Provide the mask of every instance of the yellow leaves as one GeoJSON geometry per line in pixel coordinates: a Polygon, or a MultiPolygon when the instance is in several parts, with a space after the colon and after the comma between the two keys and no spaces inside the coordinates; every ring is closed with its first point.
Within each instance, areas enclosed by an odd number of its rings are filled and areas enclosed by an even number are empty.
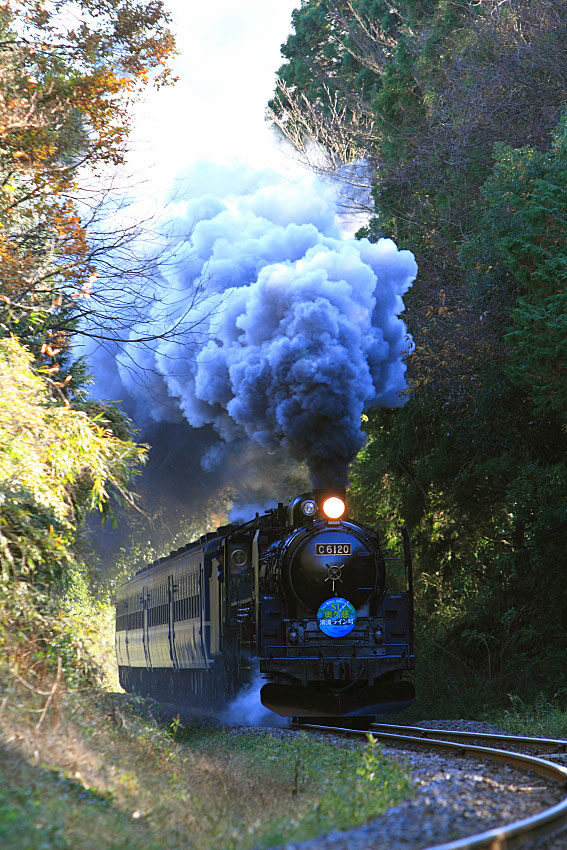
{"type": "Polygon", "coordinates": [[[15,32],[26,30],[26,41],[14,39],[14,48],[3,64],[7,74],[0,81],[0,123],[12,128],[10,142],[14,149],[27,153],[22,162],[31,165],[42,160],[44,151],[50,146],[50,156],[43,160],[49,165],[53,156],[55,181],[60,154],[69,138],[76,130],[77,112],[82,113],[84,154],[91,163],[113,161],[122,156],[122,144],[127,133],[132,96],[152,84],[160,86],[168,82],[170,71],[168,60],[176,47],[161,3],[100,3],[95,16],[92,3],[81,0],[51,4],[42,9],[32,0],[19,3],[12,0],[7,7],[15,32]],[[69,26],[68,15],[60,12],[68,5],[73,8],[72,15],[76,16],[77,26],[69,26]],[[3,115],[3,111],[17,113],[15,120],[3,115]],[[81,23],[84,11],[89,21],[81,23]],[[62,43],[70,49],[61,52],[62,43]]]}
{"type": "MultiPolygon", "coordinates": [[[[29,499],[51,510],[58,521],[65,523],[72,521],[77,487],[93,507],[103,507],[111,487],[123,490],[132,465],[142,458],[144,450],[130,442],[114,437],[108,428],[97,425],[84,412],[65,406],[55,405],[50,401],[45,381],[31,370],[31,355],[13,338],[0,340],[0,440],[0,490],[22,493],[29,499]]],[[[67,376],[61,385],[69,384],[72,376],[67,376]]]]}

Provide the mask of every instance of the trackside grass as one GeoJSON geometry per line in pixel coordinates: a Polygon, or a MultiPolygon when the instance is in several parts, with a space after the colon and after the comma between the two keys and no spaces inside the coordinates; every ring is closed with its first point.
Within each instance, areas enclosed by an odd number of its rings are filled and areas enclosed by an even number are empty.
{"type": "Polygon", "coordinates": [[[200,723],[185,728],[177,720],[169,724],[155,720],[146,702],[93,689],[60,693],[38,729],[39,711],[46,698],[14,690],[12,684],[0,694],[2,741],[0,748],[0,846],[5,850],[156,850],[227,848],[247,850],[308,838],[334,828],[344,828],[366,822],[413,793],[406,768],[384,756],[378,743],[340,745],[284,730],[275,732],[218,728],[200,723]]]}
{"type": "Polygon", "coordinates": [[[567,711],[565,707],[566,695],[564,688],[562,694],[558,695],[554,701],[547,699],[542,693],[530,703],[525,703],[520,697],[513,695],[509,696],[510,706],[494,714],[494,722],[512,734],[529,735],[540,737],[549,737],[567,739],[567,711]]]}

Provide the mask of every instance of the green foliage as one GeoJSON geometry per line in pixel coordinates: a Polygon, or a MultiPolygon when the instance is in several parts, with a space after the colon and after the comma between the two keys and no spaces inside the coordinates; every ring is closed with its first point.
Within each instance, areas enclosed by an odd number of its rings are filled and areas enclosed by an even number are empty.
{"type": "MultiPolygon", "coordinates": [[[[410,390],[406,405],[398,411],[368,411],[364,424],[369,440],[352,469],[350,498],[357,516],[383,529],[388,544],[395,539],[397,525],[408,524],[414,544],[417,595],[418,691],[427,710],[438,712],[461,692],[463,706],[506,702],[508,692],[551,696],[565,663],[563,625],[567,617],[567,590],[559,568],[567,541],[566,321],[567,119],[559,119],[567,104],[566,7],[544,0],[497,3],[402,2],[394,8],[360,0],[306,0],[295,17],[295,30],[286,47],[279,104],[285,106],[275,123],[285,132],[291,121],[328,150],[330,162],[341,164],[347,138],[374,169],[375,216],[359,237],[391,236],[416,254],[420,274],[407,298],[406,320],[417,346],[409,361],[410,390]]],[[[300,151],[305,142],[290,132],[300,151]]]]}
{"type": "Polygon", "coordinates": [[[92,644],[88,639],[89,629],[85,629],[86,611],[77,618],[77,612],[63,603],[61,599],[24,581],[10,582],[0,581],[0,682],[7,699],[12,698],[17,680],[12,677],[25,676],[28,682],[43,683],[50,674],[54,676],[60,664],[62,676],[68,684],[76,687],[86,683],[93,685],[99,682],[99,672],[91,654],[92,644]]]}
{"type": "Polygon", "coordinates": [[[126,421],[113,412],[107,420],[103,408],[90,415],[65,403],[54,404],[44,379],[32,369],[32,355],[13,338],[0,340],[0,553],[0,677],[20,672],[40,678],[59,665],[68,684],[96,680],[92,649],[101,637],[96,630],[103,613],[90,598],[76,552],[77,529],[86,513],[93,508],[108,515],[112,494],[131,501],[127,485],[134,468],[144,460],[145,450],[126,437],[126,421]],[[111,419],[122,426],[122,436],[115,436],[111,428],[111,419]]]}
{"type": "Polygon", "coordinates": [[[134,502],[129,486],[132,475],[145,458],[145,448],[133,443],[131,422],[115,407],[84,402],[88,366],[81,360],[72,362],[73,335],[91,321],[96,325],[120,313],[116,300],[96,280],[113,268],[123,294],[126,277],[143,276],[144,269],[129,269],[123,261],[135,232],[131,227],[109,225],[109,190],[95,179],[109,167],[124,162],[133,104],[148,86],[160,87],[171,80],[167,61],[175,49],[163,1],[85,0],[19,0],[0,4],[0,338],[0,642],[8,669],[17,671],[25,661],[36,676],[59,659],[68,680],[93,670],[85,646],[91,642],[86,612],[94,616],[93,604],[84,592],[81,611],[75,601],[84,580],[77,553],[81,525],[89,511],[111,516],[111,503],[134,502]]]}
{"type": "Polygon", "coordinates": [[[0,425],[0,486],[1,490],[0,539],[0,563],[4,580],[15,578],[46,582],[61,578],[63,566],[69,559],[75,524],[90,510],[108,511],[110,494],[114,492],[126,498],[128,481],[134,467],[144,458],[144,449],[131,442],[114,436],[101,414],[92,419],[83,411],[52,403],[44,382],[31,368],[32,356],[14,339],[0,341],[0,406],[2,410],[0,425]]]}
{"type": "Polygon", "coordinates": [[[198,754],[206,754],[214,759],[222,756],[223,762],[239,762],[248,781],[269,782],[276,777],[281,785],[280,794],[291,799],[284,812],[259,819],[253,828],[242,827],[242,812],[236,822],[230,819],[223,804],[222,825],[218,838],[224,845],[229,839],[234,847],[266,847],[314,837],[335,828],[344,829],[361,824],[382,813],[411,794],[412,785],[403,766],[384,756],[381,747],[370,734],[364,747],[338,746],[304,733],[290,738],[279,738],[266,733],[240,735],[211,729],[204,735],[202,727],[184,729],[175,722],[171,731],[177,741],[187,744],[198,754]]]}
{"type": "Polygon", "coordinates": [[[518,305],[512,312],[515,329],[507,334],[507,339],[513,348],[513,359],[507,371],[517,384],[529,393],[529,399],[540,414],[551,411],[564,417],[567,404],[567,291],[554,296],[538,299],[536,304],[525,298],[519,299],[518,305]]]}
{"type": "MultiPolygon", "coordinates": [[[[37,847],[94,850],[99,846],[148,850],[189,846],[201,850],[223,847],[242,850],[272,846],[294,838],[299,841],[328,828],[339,828],[363,822],[413,794],[406,766],[384,756],[379,744],[335,743],[278,730],[274,735],[256,730],[217,729],[200,723],[191,727],[155,722],[149,702],[120,694],[104,695],[91,691],[66,694],[64,722],[45,723],[39,733],[34,730],[34,696],[25,689],[20,710],[29,721],[10,748],[0,751],[0,831],[3,848],[37,847]],[[24,747],[33,744],[36,757],[30,760],[24,747]]],[[[14,705],[2,705],[8,733],[14,730],[14,705]]]]}
{"type": "Polygon", "coordinates": [[[493,172],[482,188],[482,205],[480,209],[480,235],[465,242],[461,251],[463,263],[480,293],[497,287],[509,294],[519,294],[514,303],[508,294],[512,326],[503,336],[509,347],[505,371],[540,417],[563,418],[567,405],[567,240],[566,232],[567,214],[567,117],[563,117],[553,138],[553,145],[549,151],[539,151],[533,148],[512,149],[504,145],[496,146],[493,172]]]}
{"type": "Polygon", "coordinates": [[[567,738],[567,691],[564,687],[559,689],[551,700],[542,693],[538,694],[535,700],[527,704],[516,694],[509,695],[509,706],[494,716],[494,721],[511,734],[526,735],[534,735],[542,737],[567,738]]]}

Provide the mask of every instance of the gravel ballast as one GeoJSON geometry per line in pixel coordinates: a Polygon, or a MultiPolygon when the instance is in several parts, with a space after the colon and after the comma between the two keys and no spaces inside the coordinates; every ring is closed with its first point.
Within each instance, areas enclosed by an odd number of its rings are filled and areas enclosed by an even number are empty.
{"type": "MultiPolygon", "coordinates": [[[[384,753],[406,762],[410,770],[416,791],[415,796],[365,825],[342,832],[336,830],[312,840],[285,845],[285,850],[419,850],[485,831],[532,815],[561,801],[567,792],[557,784],[535,775],[492,762],[431,752],[384,747],[384,753]]],[[[472,721],[429,721],[415,724],[423,727],[498,734],[502,732],[491,724],[472,721]]],[[[556,836],[538,840],[525,845],[526,850],[567,850],[567,830],[556,836]]],[[[325,738],[343,746],[361,746],[358,742],[327,734],[325,738]]],[[[293,730],[275,729],[270,732],[276,736],[298,734],[293,730]]],[[[242,726],[238,731],[245,734],[242,726]]]]}

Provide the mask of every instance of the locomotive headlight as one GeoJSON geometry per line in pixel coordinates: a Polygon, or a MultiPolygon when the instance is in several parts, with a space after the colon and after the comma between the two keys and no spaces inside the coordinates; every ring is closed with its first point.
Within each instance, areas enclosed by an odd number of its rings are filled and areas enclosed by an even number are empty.
{"type": "Polygon", "coordinates": [[[377,627],[374,632],[374,638],[376,643],[382,643],[384,639],[384,632],[382,628],[381,627],[377,627]]]}
{"type": "Polygon", "coordinates": [[[323,504],[323,511],[329,519],[339,519],[344,514],[345,508],[345,504],[342,499],[333,496],[326,499],[323,504]]]}
{"type": "Polygon", "coordinates": [[[288,638],[289,642],[293,644],[297,643],[299,635],[297,629],[293,628],[291,628],[288,633],[288,638]]]}
{"type": "Polygon", "coordinates": [[[305,516],[312,517],[316,513],[317,509],[317,504],[314,499],[309,499],[302,502],[301,506],[301,510],[305,516]]]}

